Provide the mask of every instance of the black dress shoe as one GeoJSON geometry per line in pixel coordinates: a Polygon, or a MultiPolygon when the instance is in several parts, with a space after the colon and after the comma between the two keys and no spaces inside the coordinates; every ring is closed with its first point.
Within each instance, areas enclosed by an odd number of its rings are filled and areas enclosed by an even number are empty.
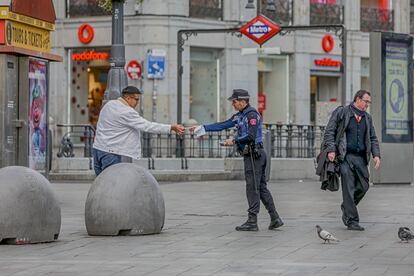
{"type": "Polygon", "coordinates": [[[364,231],[365,229],[363,227],[356,223],[351,223],[353,224],[349,224],[347,228],[349,230],[360,231],[364,231]]]}
{"type": "Polygon", "coordinates": [[[258,227],[256,222],[250,222],[249,221],[245,222],[245,223],[241,225],[236,227],[235,230],[238,231],[258,231],[258,227]]]}
{"type": "Polygon", "coordinates": [[[278,219],[272,219],[268,228],[270,230],[276,229],[284,225],[283,220],[282,222],[281,218],[276,218],[278,219]]]}

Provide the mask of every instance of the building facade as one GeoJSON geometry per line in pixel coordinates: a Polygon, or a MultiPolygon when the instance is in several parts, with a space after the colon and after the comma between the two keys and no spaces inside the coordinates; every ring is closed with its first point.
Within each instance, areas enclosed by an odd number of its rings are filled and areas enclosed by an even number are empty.
{"type": "MultiPolygon", "coordinates": [[[[129,84],[139,86],[144,92],[141,108],[142,113],[147,119],[163,122],[175,122],[177,117],[177,31],[184,29],[219,29],[240,27],[257,15],[257,8],[268,17],[280,25],[344,24],[348,30],[346,92],[341,92],[341,41],[337,35],[323,30],[297,31],[273,37],[258,50],[259,46],[248,38],[229,34],[201,34],[189,36],[185,41],[183,55],[182,115],[183,123],[193,119],[200,123],[214,122],[225,119],[234,112],[227,99],[233,88],[245,88],[251,93],[253,106],[260,104],[265,123],[324,124],[331,109],[342,102],[341,95],[345,95],[344,103],[350,102],[355,91],[362,88],[369,89],[369,32],[376,30],[410,33],[410,0],[274,0],[276,11],[266,11],[269,0],[254,1],[256,9],[246,9],[247,0],[150,0],[138,1],[130,0],[125,3],[124,32],[127,69],[130,73],[129,84]],[[142,66],[142,76],[138,78],[140,69],[137,63],[142,66]],[[160,74],[154,77],[153,70],[160,74]]],[[[95,0],[55,0],[56,30],[52,37],[53,52],[64,57],[64,62],[51,65],[50,92],[50,113],[55,123],[78,124],[96,124],[106,85],[109,64],[108,60],[111,43],[111,16],[98,8],[95,0]]]]}

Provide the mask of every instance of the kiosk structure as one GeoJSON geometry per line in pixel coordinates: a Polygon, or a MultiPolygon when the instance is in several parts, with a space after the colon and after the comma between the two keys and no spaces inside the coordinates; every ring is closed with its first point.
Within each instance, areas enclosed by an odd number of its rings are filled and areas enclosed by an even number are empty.
{"type": "Polygon", "coordinates": [[[28,167],[38,171],[47,176],[51,150],[48,131],[49,63],[53,61],[62,61],[62,57],[50,53],[51,47],[50,33],[55,30],[55,22],[56,18],[52,0],[37,0],[35,5],[29,0],[0,0],[0,167],[16,165],[28,167]]]}
{"type": "Polygon", "coordinates": [[[404,183],[412,183],[413,177],[413,122],[412,75],[413,71],[412,60],[413,60],[412,37],[406,34],[402,34],[381,32],[375,32],[370,34],[370,72],[372,99],[371,111],[375,127],[381,150],[381,166],[380,170],[375,170],[371,167],[372,180],[374,184],[382,184],[391,183],[395,184],[404,183]]]}

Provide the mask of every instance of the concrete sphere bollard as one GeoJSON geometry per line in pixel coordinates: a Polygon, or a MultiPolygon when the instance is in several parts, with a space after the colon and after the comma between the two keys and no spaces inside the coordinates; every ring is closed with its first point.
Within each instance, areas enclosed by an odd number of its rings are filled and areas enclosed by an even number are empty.
{"type": "Polygon", "coordinates": [[[25,244],[54,241],[58,238],[61,226],[61,210],[55,194],[49,181],[42,175],[38,172],[25,167],[15,166],[0,168],[0,242],[7,244],[25,244]]]}
{"type": "Polygon", "coordinates": [[[165,208],[163,196],[156,180],[147,170],[133,163],[119,163],[106,168],[95,180],[90,189],[87,198],[85,206],[85,224],[89,235],[135,235],[156,234],[160,233],[164,224],[165,214],[165,208]]]}

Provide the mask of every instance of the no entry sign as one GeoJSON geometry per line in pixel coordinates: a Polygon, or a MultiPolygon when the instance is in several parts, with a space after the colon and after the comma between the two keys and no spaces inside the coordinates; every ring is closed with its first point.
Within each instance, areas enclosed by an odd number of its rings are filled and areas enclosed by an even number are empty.
{"type": "Polygon", "coordinates": [[[128,75],[130,79],[138,79],[141,77],[142,73],[142,68],[140,63],[136,60],[131,60],[127,65],[127,66],[126,70],[128,75]]]}
{"type": "Polygon", "coordinates": [[[240,28],[239,32],[245,35],[260,45],[264,44],[268,40],[275,35],[281,31],[281,27],[263,15],[259,15],[253,19],[249,22],[240,28]]]}

